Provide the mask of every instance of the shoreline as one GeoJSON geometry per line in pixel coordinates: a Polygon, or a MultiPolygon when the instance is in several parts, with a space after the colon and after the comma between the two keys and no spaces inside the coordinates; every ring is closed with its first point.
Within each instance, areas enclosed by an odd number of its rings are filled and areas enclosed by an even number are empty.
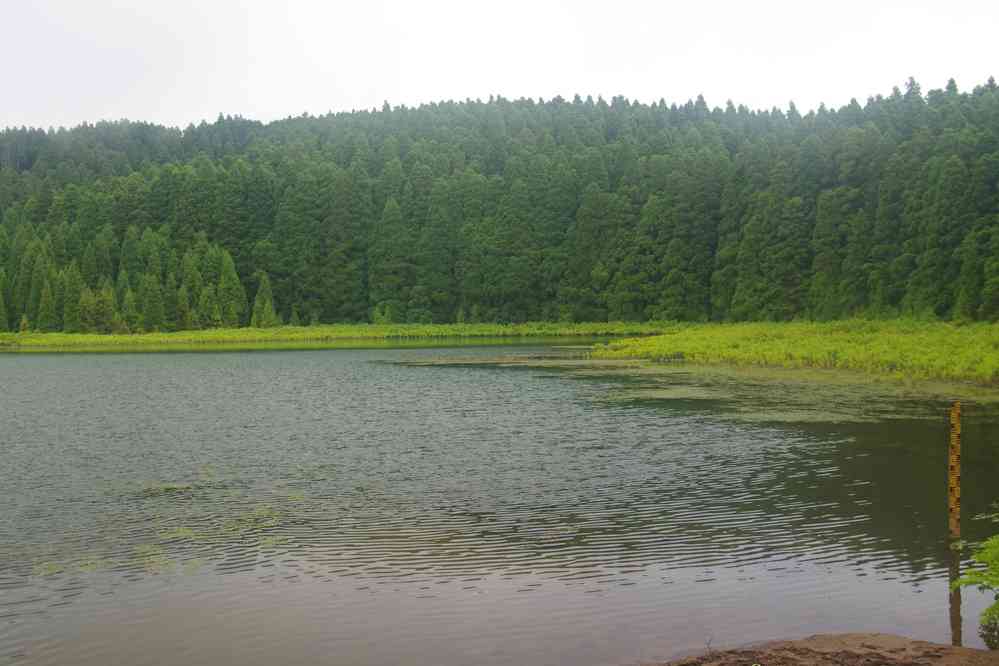
{"type": "Polygon", "coordinates": [[[845,634],[820,634],[801,639],[772,641],[724,650],[711,650],[702,654],[686,656],[661,663],[656,666],[749,666],[754,663],[763,666],[868,666],[875,664],[886,666],[994,666],[999,665],[999,652],[928,642],[890,634],[870,633],[849,633],[845,634]]]}
{"type": "Polygon", "coordinates": [[[907,320],[844,320],[831,322],[696,324],[677,326],[665,334],[649,337],[617,340],[595,348],[591,356],[596,359],[636,359],[662,364],[690,363],[702,365],[859,371],[863,374],[913,380],[936,380],[971,383],[985,387],[999,387],[999,324],[980,323],[963,325],[943,322],[923,322],[907,320]]]}
{"type": "Polygon", "coordinates": [[[847,320],[831,322],[719,323],[538,322],[518,324],[339,324],[293,327],[216,329],[128,334],[58,333],[0,333],[0,353],[61,353],[225,351],[464,346],[572,342],[576,351],[594,361],[640,361],[662,366],[686,365],[852,372],[872,377],[920,382],[935,381],[962,383],[988,388],[999,388],[999,324],[960,324],[898,320],[847,320]]]}
{"type": "Polygon", "coordinates": [[[341,324],[295,327],[214,329],[128,334],[60,333],[52,332],[0,333],[0,353],[63,352],[89,353],[111,351],[148,352],[183,350],[231,349],[236,350],[351,348],[365,345],[391,343],[402,346],[413,345],[438,346],[442,343],[495,340],[497,345],[507,341],[532,341],[645,336],[665,332],[671,325],[658,323],[595,322],[574,324],[537,322],[521,324],[341,324]]]}

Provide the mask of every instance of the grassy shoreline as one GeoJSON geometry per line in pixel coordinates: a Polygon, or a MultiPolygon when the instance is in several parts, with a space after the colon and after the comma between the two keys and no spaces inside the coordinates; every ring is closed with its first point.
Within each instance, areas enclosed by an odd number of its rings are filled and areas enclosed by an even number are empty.
{"type": "Polygon", "coordinates": [[[25,332],[21,333],[0,333],[0,352],[28,352],[51,351],[79,352],[118,351],[155,351],[179,349],[279,349],[305,347],[351,347],[379,341],[428,342],[449,340],[558,338],[577,337],[641,336],[665,332],[671,328],[671,324],[610,322],[578,323],[539,322],[519,324],[343,324],[295,327],[217,329],[120,335],[25,332]]]}
{"type": "Polygon", "coordinates": [[[940,322],[849,320],[823,323],[813,322],[712,324],[680,324],[661,335],[612,341],[594,348],[591,357],[601,359],[639,359],[657,362],[679,362],[741,366],[838,369],[910,379],[969,382],[986,386],[999,386],[999,325],[982,323],[961,325],[940,322]]]}
{"type": "Polygon", "coordinates": [[[0,333],[0,352],[89,352],[336,348],[371,346],[431,346],[451,342],[524,341],[563,338],[622,338],[595,346],[590,356],[595,359],[636,359],[654,362],[681,362],[706,365],[839,369],[916,380],[947,380],[999,387],[999,324],[976,323],[967,325],[901,320],[850,320],[833,322],[741,323],[651,323],[601,322],[579,323],[539,322],[519,324],[343,324],[300,327],[218,329],[121,335],[50,333],[0,333]]]}

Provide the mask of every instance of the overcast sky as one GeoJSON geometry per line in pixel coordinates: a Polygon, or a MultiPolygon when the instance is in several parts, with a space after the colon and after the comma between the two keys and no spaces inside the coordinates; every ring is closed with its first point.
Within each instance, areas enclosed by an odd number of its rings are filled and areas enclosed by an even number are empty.
{"type": "Polygon", "coordinates": [[[124,117],[180,126],[226,113],[268,121],[292,115],[437,101],[501,95],[510,98],[588,95],[679,103],[702,93],[712,107],[730,100],[755,108],[785,107],[792,100],[802,112],[824,102],[831,107],[889,92],[913,75],[925,90],[942,87],[951,76],[964,91],[999,73],[999,2],[985,0],[788,2],[612,1],[412,1],[178,0],[12,0],[4,3],[4,64],[0,72],[0,126],[71,126],[81,122],[124,117]]]}

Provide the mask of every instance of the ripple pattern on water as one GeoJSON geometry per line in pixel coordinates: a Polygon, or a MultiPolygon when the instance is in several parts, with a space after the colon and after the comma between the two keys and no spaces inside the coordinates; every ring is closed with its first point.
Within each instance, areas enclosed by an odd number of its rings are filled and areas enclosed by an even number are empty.
{"type": "MultiPolygon", "coordinates": [[[[319,584],[342,596],[382,593],[423,600],[422,613],[450,613],[485,595],[532,598],[553,606],[566,590],[602,597],[633,594],[621,615],[671,612],[733,597],[755,586],[793,606],[816,596],[849,599],[872,577],[917,591],[947,575],[944,486],[937,487],[936,433],[925,418],[834,424],[801,422],[785,425],[732,417],[715,385],[709,403],[692,404],[697,378],[678,379],[677,400],[613,399],[615,379],[574,379],[556,371],[478,367],[409,367],[369,361],[445,353],[379,350],[293,353],[1,357],[2,374],[15,389],[5,394],[0,501],[0,620],[15,623],[29,639],[34,620],[69,606],[99,607],[98,595],[127,596],[158,581],[216,591],[223,606],[243,593],[220,581],[255,581],[254,585],[319,584]]],[[[967,485],[996,469],[994,451],[969,468],[967,485]]],[[[994,489],[965,496],[969,513],[993,500],[994,489]]],[[[983,437],[996,429],[986,422],[970,429],[983,437]]],[[[909,406],[910,411],[932,412],[934,405],[909,406]]]]}

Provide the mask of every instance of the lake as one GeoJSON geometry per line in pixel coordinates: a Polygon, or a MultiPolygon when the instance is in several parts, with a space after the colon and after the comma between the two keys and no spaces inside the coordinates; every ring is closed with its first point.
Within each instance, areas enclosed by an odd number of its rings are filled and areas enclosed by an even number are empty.
{"type": "MultiPolygon", "coordinates": [[[[853,387],[799,385],[681,370],[662,376],[538,367],[497,367],[484,361],[532,349],[522,346],[439,349],[365,349],[270,352],[0,356],[0,664],[462,664],[630,664],[751,641],[845,631],[882,631],[950,643],[946,487],[946,401],[853,387]],[[484,363],[420,367],[399,362],[478,356],[484,363]]],[[[999,420],[993,407],[966,406],[963,472],[964,536],[979,540],[999,527],[970,519],[999,498],[999,420]]],[[[979,592],[963,591],[963,643],[978,647],[977,615],[990,601],[979,592]]]]}

